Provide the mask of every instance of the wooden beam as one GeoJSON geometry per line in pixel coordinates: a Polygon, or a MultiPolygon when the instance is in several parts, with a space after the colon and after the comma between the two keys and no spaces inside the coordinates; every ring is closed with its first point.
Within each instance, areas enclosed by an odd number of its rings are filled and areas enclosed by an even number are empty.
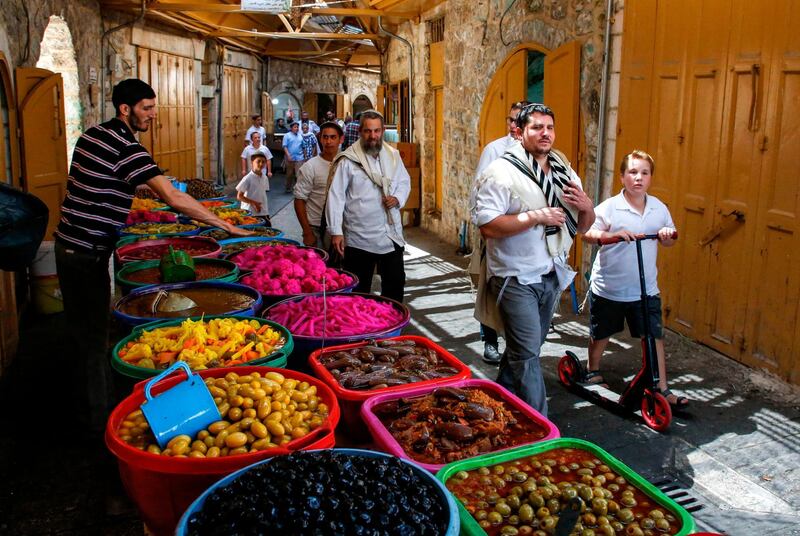
{"type": "MultiPolygon", "coordinates": [[[[239,13],[258,13],[266,15],[271,14],[256,10],[242,10],[240,4],[210,3],[181,3],[161,2],[157,1],[147,5],[147,11],[167,11],[212,12],[239,13]]],[[[413,19],[419,17],[418,13],[411,11],[396,11],[376,9],[350,8],[310,8],[311,15],[366,17],[388,17],[406,19],[413,19]]],[[[136,4],[120,1],[100,1],[104,7],[115,8],[137,8],[136,4]]]]}
{"type": "Polygon", "coordinates": [[[290,33],[295,33],[296,31],[286,17],[282,14],[278,14],[277,16],[279,19],[290,33]]]}
{"type": "Polygon", "coordinates": [[[228,29],[214,31],[209,33],[209,37],[240,37],[261,38],[284,39],[317,40],[342,40],[355,41],[376,39],[380,37],[378,34],[354,34],[332,33],[276,32],[268,32],[228,29]]]}

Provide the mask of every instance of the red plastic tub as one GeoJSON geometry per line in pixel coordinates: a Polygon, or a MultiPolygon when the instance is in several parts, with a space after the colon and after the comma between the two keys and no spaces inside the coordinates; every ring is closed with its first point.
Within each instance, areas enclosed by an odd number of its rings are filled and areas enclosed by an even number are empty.
{"type": "Polygon", "coordinates": [[[400,336],[396,337],[378,339],[378,341],[385,340],[412,341],[418,346],[434,350],[446,364],[458,370],[453,376],[422,381],[414,383],[371,390],[352,390],[342,387],[326,368],[319,361],[324,354],[365,346],[372,341],[366,340],[356,343],[327,347],[315,351],[309,356],[308,361],[314,375],[319,378],[331,388],[338,399],[343,421],[346,425],[348,435],[355,441],[369,439],[369,432],[361,416],[361,405],[368,399],[377,395],[404,392],[416,387],[435,386],[454,381],[465,380],[471,378],[471,370],[455,356],[428,338],[416,336],[400,336]]]}
{"type": "Polygon", "coordinates": [[[168,237],[151,240],[144,240],[124,245],[116,250],[117,261],[124,263],[135,261],[159,259],[168,252],[169,245],[178,250],[190,251],[192,257],[209,258],[216,258],[221,254],[222,249],[218,242],[210,237],[198,236],[189,236],[185,237],[168,237]]]}
{"type": "MultiPolygon", "coordinates": [[[[199,372],[202,377],[223,377],[229,372],[245,375],[255,372],[263,374],[272,371],[316,386],[318,396],[329,406],[329,417],[323,425],[304,437],[291,441],[280,447],[236,456],[213,458],[178,458],[153,454],[140,450],[125,443],[117,436],[116,431],[126,416],[140,407],[144,400],[144,381],[137,383],[132,394],[122,401],[111,413],[106,427],[105,442],[110,451],[117,457],[122,481],[126,491],[138,508],[146,526],[155,536],[172,534],[183,512],[205,489],[224,476],[263,459],[297,450],[311,450],[335,447],[334,430],[340,418],[339,406],[333,391],[320,380],[298,372],[267,367],[249,366],[239,366],[234,368],[211,369],[199,372]]],[[[152,391],[155,395],[183,380],[184,376],[175,376],[159,383],[152,391]]]]}
{"type": "MultiPolygon", "coordinates": [[[[401,398],[426,395],[443,384],[422,386],[406,390],[401,393],[389,393],[376,396],[365,401],[361,409],[361,415],[378,447],[378,449],[402,458],[407,459],[434,473],[438,472],[445,464],[433,464],[421,462],[415,459],[402,448],[372,410],[377,404],[401,398]]],[[[529,418],[545,428],[546,435],[536,442],[559,438],[561,434],[554,424],[519,398],[503,387],[492,381],[480,379],[468,379],[454,382],[448,382],[446,386],[457,388],[479,388],[494,394],[529,418]]],[[[517,444],[491,452],[494,453],[501,452],[521,445],[517,444]]]]}

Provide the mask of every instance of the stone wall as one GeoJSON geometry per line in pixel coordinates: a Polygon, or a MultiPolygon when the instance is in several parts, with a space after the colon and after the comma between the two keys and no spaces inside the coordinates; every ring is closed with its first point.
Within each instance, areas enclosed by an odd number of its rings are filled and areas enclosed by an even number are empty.
{"type": "Polygon", "coordinates": [[[277,59],[271,59],[269,63],[269,75],[267,85],[268,91],[271,96],[286,92],[294,96],[302,106],[306,92],[343,95],[348,94],[351,103],[359,95],[366,95],[374,105],[380,78],[378,74],[369,73],[352,69],[345,69],[277,59]]]}
{"type": "MultiPolygon", "coordinates": [[[[584,187],[593,195],[598,133],[606,0],[531,0],[514,2],[505,14],[507,2],[492,0],[449,0],[436,9],[424,14],[422,24],[403,23],[397,33],[411,40],[415,45],[414,120],[415,141],[419,143],[422,160],[423,188],[422,225],[446,240],[455,243],[460,222],[468,219],[467,201],[473,175],[480,153],[478,127],[482,103],[493,73],[508,55],[520,44],[534,42],[551,51],[572,40],[579,40],[582,45],[580,107],[585,149],[584,187]],[[445,15],[445,59],[443,167],[443,206],[441,214],[432,214],[434,181],[433,160],[433,101],[430,86],[424,20],[445,15]]],[[[391,82],[407,78],[406,46],[393,39],[386,56],[386,79],[391,82]]]]}
{"type": "MultiPolygon", "coordinates": [[[[34,67],[41,54],[40,45],[51,16],[56,15],[64,19],[69,29],[76,58],[79,88],[88,88],[90,70],[99,76],[101,66],[100,43],[102,25],[99,4],[96,0],[1,0],[0,5],[0,48],[8,60],[12,70],[18,67],[34,67]]],[[[81,131],[98,121],[100,109],[99,104],[89,91],[79,91],[80,127],[81,131]]]]}

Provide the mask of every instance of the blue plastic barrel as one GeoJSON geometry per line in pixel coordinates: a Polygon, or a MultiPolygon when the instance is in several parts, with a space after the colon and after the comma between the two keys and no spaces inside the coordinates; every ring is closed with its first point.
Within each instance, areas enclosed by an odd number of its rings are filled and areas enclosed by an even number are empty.
{"type": "MultiPolygon", "coordinates": [[[[455,500],[446,487],[431,474],[414,463],[401,458],[397,458],[401,462],[409,466],[417,477],[433,485],[438,493],[439,500],[445,505],[448,513],[447,528],[443,536],[458,536],[460,529],[460,523],[459,514],[455,500]]],[[[176,536],[184,536],[188,534],[188,522],[194,513],[202,510],[204,503],[215,490],[228,485],[243,474],[262,464],[270,463],[274,458],[270,458],[250,465],[227,476],[210,487],[191,504],[181,518],[175,532],[176,536]]],[[[393,456],[383,453],[369,450],[357,449],[335,448],[334,452],[354,457],[358,456],[372,458],[392,458],[393,456]]]]}
{"type": "Polygon", "coordinates": [[[210,313],[206,316],[218,316],[222,314],[255,316],[262,307],[262,298],[259,292],[252,288],[241,284],[210,281],[193,282],[161,285],[144,287],[133,291],[120,299],[113,306],[113,316],[126,325],[132,326],[159,320],[165,320],[200,315],[195,309],[190,310],[188,314],[184,316],[145,317],[129,315],[121,311],[122,307],[130,301],[146,295],[155,295],[159,290],[172,291],[179,291],[183,289],[189,289],[206,288],[228,290],[239,292],[253,298],[253,302],[249,308],[229,311],[222,313],[210,313]]]}

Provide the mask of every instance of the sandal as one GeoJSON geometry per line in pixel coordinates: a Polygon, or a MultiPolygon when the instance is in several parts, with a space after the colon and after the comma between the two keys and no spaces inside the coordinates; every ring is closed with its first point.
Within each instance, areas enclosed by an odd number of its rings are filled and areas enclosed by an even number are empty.
{"type": "Polygon", "coordinates": [[[675,394],[668,388],[664,390],[661,390],[661,394],[666,398],[672,409],[678,409],[678,410],[686,408],[689,404],[689,399],[683,396],[679,396],[675,394]],[[674,397],[674,399],[670,399],[670,397],[674,397]]]}
{"type": "Polygon", "coordinates": [[[587,371],[583,383],[591,385],[599,385],[604,388],[608,388],[608,385],[605,381],[599,369],[592,371],[587,371]]]}

